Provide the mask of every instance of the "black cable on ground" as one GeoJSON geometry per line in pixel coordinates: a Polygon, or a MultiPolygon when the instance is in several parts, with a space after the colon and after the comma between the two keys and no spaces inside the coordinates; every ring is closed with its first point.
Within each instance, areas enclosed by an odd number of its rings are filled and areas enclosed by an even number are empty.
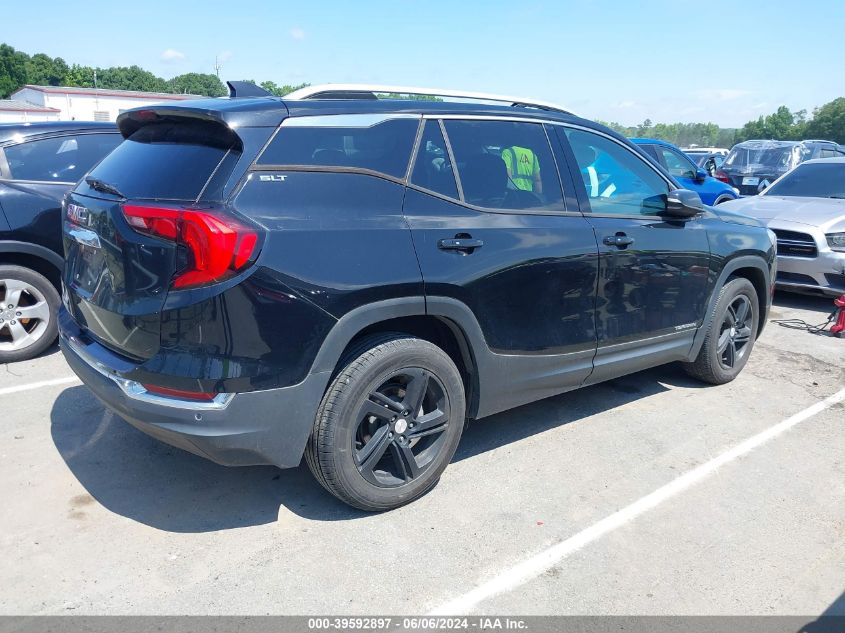
{"type": "Polygon", "coordinates": [[[814,325],[810,324],[803,320],[799,319],[780,319],[772,320],[772,322],[786,328],[806,331],[812,334],[822,334],[826,332],[828,326],[837,318],[837,311],[835,310],[828,318],[825,323],[814,325]]]}

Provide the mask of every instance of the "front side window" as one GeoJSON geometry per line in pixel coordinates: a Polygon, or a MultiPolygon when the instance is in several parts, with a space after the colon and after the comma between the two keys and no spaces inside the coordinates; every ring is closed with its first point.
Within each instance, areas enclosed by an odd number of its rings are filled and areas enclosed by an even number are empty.
{"type": "Polygon", "coordinates": [[[507,209],[563,211],[564,207],[560,183],[546,133],[541,124],[518,122],[486,120],[476,121],[446,120],[445,127],[453,152],[465,202],[476,206],[507,209]]]}
{"type": "Polygon", "coordinates": [[[67,135],[30,141],[8,147],[4,150],[12,179],[55,182],[76,182],[97,163],[119,145],[123,139],[118,133],[112,134],[95,134],[67,135]]]}
{"type": "Polygon", "coordinates": [[[419,115],[338,115],[295,117],[286,119],[269,145],[256,162],[260,165],[300,166],[368,169],[398,178],[405,177],[420,120],[419,115]]]}
{"type": "Polygon", "coordinates": [[[668,171],[673,177],[695,178],[695,168],[690,161],[668,148],[664,147],[660,147],[660,151],[662,155],[668,171]]]}
{"type": "Polygon", "coordinates": [[[598,134],[581,130],[567,128],[565,133],[576,159],[577,165],[593,212],[604,214],[633,215],[655,215],[665,210],[670,189],[669,184],[652,168],[632,151],[620,144],[598,134]]]}

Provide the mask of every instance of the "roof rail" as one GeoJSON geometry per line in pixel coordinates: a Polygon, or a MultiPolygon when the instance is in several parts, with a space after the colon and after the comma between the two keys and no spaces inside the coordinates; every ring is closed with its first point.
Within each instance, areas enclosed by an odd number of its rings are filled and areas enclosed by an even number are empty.
{"type": "Polygon", "coordinates": [[[508,103],[515,107],[530,107],[569,114],[574,113],[570,110],[549,102],[528,98],[458,90],[435,88],[404,86],[361,84],[323,84],[303,88],[283,96],[284,100],[327,99],[375,99],[377,93],[419,95],[508,103]]]}
{"type": "Polygon", "coordinates": [[[800,142],[807,143],[823,143],[837,145],[839,144],[834,141],[822,139],[805,139],[800,142]]]}

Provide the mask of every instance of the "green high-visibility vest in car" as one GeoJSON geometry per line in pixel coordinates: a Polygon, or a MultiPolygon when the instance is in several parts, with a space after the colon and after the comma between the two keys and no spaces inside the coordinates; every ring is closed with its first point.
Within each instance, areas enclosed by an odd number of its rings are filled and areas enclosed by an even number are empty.
{"type": "Polygon", "coordinates": [[[529,149],[517,146],[513,146],[503,150],[501,155],[507,166],[513,186],[521,190],[532,192],[534,191],[535,176],[540,172],[539,160],[533,151],[529,149]]]}

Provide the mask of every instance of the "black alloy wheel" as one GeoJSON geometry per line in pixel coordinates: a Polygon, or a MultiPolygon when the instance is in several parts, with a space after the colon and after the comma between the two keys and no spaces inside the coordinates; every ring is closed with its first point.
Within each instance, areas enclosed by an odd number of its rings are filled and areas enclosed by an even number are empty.
{"type": "Polygon", "coordinates": [[[453,360],[443,349],[428,341],[403,334],[385,333],[364,337],[346,353],[318,409],[312,434],[305,451],[306,462],[320,484],[341,500],[362,510],[381,511],[396,508],[422,496],[434,487],[453,456],[462,433],[466,408],[463,378],[453,360]]]}
{"type": "Polygon", "coordinates": [[[750,300],[746,295],[742,294],[733,299],[725,312],[721,325],[717,349],[721,366],[725,369],[730,370],[734,368],[738,362],[742,361],[750,348],[749,344],[752,334],[752,328],[748,322],[749,318],[753,313],[750,300]]]}
{"type": "Polygon", "coordinates": [[[444,446],[450,417],[450,407],[442,383],[430,372],[421,368],[409,368],[395,374],[370,393],[359,409],[359,421],[353,440],[356,465],[362,476],[374,485],[387,487],[403,485],[420,476],[433,463],[444,446]]]}

